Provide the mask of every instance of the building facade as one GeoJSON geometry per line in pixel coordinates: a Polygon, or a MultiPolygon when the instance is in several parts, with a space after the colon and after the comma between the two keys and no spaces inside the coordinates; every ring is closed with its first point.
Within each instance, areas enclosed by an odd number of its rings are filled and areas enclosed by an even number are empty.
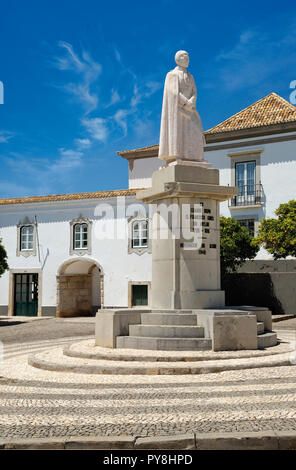
{"type": "MultiPolygon", "coordinates": [[[[0,200],[0,236],[8,254],[9,271],[0,278],[0,315],[48,315],[69,316],[94,314],[98,308],[125,307],[148,305],[151,280],[151,248],[149,238],[150,220],[146,207],[135,200],[136,190],[151,186],[151,174],[163,165],[163,161],[158,159],[158,145],[118,153],[128,161],[129,171],[129,189],[125,190],[37,197],[4,199],[0,200]]],[[[296,108],[278,95],[272,93],[206,132],[205,159],[220,171],[220,185],[238,186],[238,196],[227,202],[221,203],[220,214],[228,217],[233,217],[255,234],[262,218],[274,217],[274,211],[280,204],[295,198],[296,176],[296,108]]],[[[262,247],[256,259],[268,259],[273,258],[262,247]]]]}

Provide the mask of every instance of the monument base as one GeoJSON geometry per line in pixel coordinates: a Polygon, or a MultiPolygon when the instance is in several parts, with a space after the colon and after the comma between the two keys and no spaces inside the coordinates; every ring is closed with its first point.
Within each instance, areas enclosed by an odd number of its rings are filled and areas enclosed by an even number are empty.
{"type": "Polygon", "coordinates": [[[219,203],[237,194],[237,188],[219,185],[219,173],[217,169],[208,168],[209,164],[203,161],[197,162],[177,160],[153,173],[152,178],[152,187],[138,192],[136,197],[144,202],[155,206],[152,227],[152,274],[151,305],[153,309],[173,309],[218,308],[224,306],[224,294],[221,290],[220,271],[219,203]]]}
{"type": "Polygon", "coordinates": [[[211,168],[211,164],[208,162],[204,160],[203,161],[191,160],[185,160],[180,159],[172,161],[171,162],[167,164],[170,166],[175,166],[179,165],[195,167],[210,168],[211,168]]]}
{"type": "Polygon", "coordinates": [[[220,308],[225,307],[225,292],[221,290],[217,290],[181,291],[169,292],[162,289],[154,289],[152,301],[153,303],[152,308],[161,309],[192,309],[192,306],[197,309],[220,308]]]}
{"type": "Polygon", "coordinates": [[[218,351],[233,350],[250,350],[266,348],[277,344],[277,334],[269,330],[272,321],[271,312],[263,307],[232,307],[223,309],[173,310],[160,309],[156,310],[144,309],[99,310],[96,317],[95,345],[108,348],[172,351],[185,351],[208,350],[218,351]]]}

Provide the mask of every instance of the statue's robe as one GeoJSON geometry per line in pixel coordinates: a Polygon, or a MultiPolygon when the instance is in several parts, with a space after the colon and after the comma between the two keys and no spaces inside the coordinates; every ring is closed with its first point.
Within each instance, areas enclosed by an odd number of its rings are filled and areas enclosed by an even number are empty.
{"type": "Polygon", "coordinates": [[[204,161],[204,139],[202,125],[200,117],[196,110],[192,112],[185,110],[183,106],[193,96],[194,108],[196,100],[196,86],[193,76],[186,70],[177,67],[168,73],[166,77],[164,89],[159,146],[159,158],[168,162],[176,160],[187,160],[204,161]]]}

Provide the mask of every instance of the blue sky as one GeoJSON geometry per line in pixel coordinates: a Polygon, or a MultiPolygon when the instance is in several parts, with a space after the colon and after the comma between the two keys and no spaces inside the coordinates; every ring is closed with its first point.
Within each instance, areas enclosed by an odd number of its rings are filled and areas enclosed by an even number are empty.
{"type": "Polygon", "coordinates": [[[127,164],[115,152],[158,143],[163,84],[166,73],[174,67],[174,54],[179,49],[186,49],[190,55],[190,72],[194,75],[198,90],[197,105],[205,130],[273,91],[288,99],[291,92],[289,86],[291,81],[296,79],[296,7],[294,2],[247,1],[201,2],[189,0],[182,2],[173,0],[111,1],[19,1],[1,3],[0,56],[0,80],[4,85],[5,102],[0,107],[0,197],[8,197],[127,188],[127,164]]]}

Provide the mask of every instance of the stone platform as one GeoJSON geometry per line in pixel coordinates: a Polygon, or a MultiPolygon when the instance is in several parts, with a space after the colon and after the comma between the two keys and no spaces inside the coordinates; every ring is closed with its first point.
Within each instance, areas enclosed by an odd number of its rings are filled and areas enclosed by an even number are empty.
{"type": "Polygon", "coordinates": [[[143,310],[131,309],[98,311],[96,319],[96,345],[108,348],[131,349],[165,351],[200,351],[211,350],[216,351],[253,350],[266,348],[277,345],[277,335],[272,330],[272,314],[267,308],[260,307],[242,306],[221,309],[179,310],[143,310]]]}

